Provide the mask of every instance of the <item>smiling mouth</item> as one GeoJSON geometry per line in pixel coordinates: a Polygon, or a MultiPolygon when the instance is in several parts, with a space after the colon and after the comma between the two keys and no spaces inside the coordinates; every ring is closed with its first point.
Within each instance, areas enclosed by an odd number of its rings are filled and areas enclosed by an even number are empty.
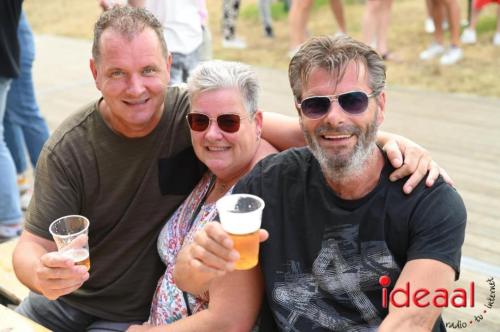
{"type": "Polygon", "coordinates": [[[346,134],[342,135],[321,135],[321,139],[322,138],[326,140],[333,141],[340,141],[349,139],[354,135],[352,134],[346,134]]]}
{"type": "Polygon", "coordinates": [[[151,99],[147,98],[146,99],[134,101],[128,101],[124,100],[123,102],[128,105],[131,106],[142,105],[147,103],[147,102],[151,99]]]}
{"type": "Polygon", "coordinates": [[[229,147],[215,147],[210,146],[206,147],[206,151],[207,150],[211,152],[217,152],[226,151],[230,149],[229,147]]]}

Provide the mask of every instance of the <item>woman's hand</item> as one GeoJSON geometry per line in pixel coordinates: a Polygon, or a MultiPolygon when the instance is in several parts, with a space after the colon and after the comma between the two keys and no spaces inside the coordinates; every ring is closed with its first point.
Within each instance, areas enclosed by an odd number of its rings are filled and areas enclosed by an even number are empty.
{"type": "Polygon", "coordinates": [[[396,181],[406,176],[410,176],[403,187],[403,191],[408,195],[427,174],[426,183],[427,186],[432,186],[440,174],[444,177],[443,178],[448,184],[453,185],[453,181],[444,169],[441,168],[431,157],[428,151],[414,142],[404,137],[398,135],[383,133],[384,137],[382,150],[387,154],[388,158],[392,165],[396,169],[390,176],[390,181],[396,181]]]}

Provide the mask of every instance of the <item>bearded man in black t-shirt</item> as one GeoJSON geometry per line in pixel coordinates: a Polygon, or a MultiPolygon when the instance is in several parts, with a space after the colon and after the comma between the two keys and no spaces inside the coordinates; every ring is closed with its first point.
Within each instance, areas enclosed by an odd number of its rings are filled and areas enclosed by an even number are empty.
{"type": "MultiPolygon", "coordinates": [[[[466,220],[466,211],[462,200],[456,191],[440,178],[430,189],[420,182],[411,195],[405,195],[403,189],[404,179],[394,182],[388,180],[393,169],[383,152],[375,143],[375,135],[385,116],[385,65],[379,55],[369,47],[346,36],[336,38],[326,37],[314,38],[305,43],[290,62],[289,77],[301,123],[308,147],[290,150],[265,159],[237,184],[234,191],[254,194],[262,197],[266,204],[262,217],[263,227],[269,234],[269,240],[261,246],[260,263],[265,282],[266,301],[261,314],[260,331],[446,331],[440,316],[444,293],[458,277],[466,220]]],[[[238,255],[232,248],[232,243],[218,224],[211,224],[195,237],[195,243],[185,250],[185,259],[178,258],[178,263],[185,261],[195,270],[214,275],[228,272],[238,255]]],[[[180,274],[176,273],[176,283],[185,285],[180,274]]]]}

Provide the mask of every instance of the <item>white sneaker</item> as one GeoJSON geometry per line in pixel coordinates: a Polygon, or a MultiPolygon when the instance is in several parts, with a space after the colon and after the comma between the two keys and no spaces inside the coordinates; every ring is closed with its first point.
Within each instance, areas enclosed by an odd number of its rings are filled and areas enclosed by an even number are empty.
{"type": "Polygon", "coordinates": [[[496,32],[493,39],[493,45],[496,46],[500,46],[500,32],[496,32]]]}
{"type": "Polygon", "coordinates": [[[464,29],[462,34],[461,37],[461,42],[464,44],[474,44],[477,42],[477,38],[476,31],[470,28],[465,28],[467,29],[464,29]]]}
{"type": "Polygon", "coordinates": [[[451,65],[456,63],[463,58],[463,54],[462,50],[458,47],[452,46],[446,51],[440,59],[440,64],[443,65],[451,65]]]}
{"type": "Polygon", "coordinates": [[[17,183],[18,189],[21,194],[31,188],[29,181],[26,175],[24,174],[20,174],[18,175],[17,176],[17,183]]]}
{"type": "Polygon", "coordinates": [[[223,39],[222,46],[225,48],[241,49],[245,49],[247,46],[245,42],[241,39],[235,37],[231,39],[223,39]]]}
{"type": "Polygon", "coordinates": [[[341,31],[337,31],[333,36],[333,38],[341,37],[342,36],[346,36],[347,34],[341,31]]]}
{"type": "Polygon", "coordinates": [[[426,18],[424,26],[425,32],[430,34],[434,33],[435,29],[434,23],[432,19],[433,18],[427,17],[429,18],[426,18]]]}
{"type": "Polygon", "coordinates": [[[436,43],[432,43],[428,48],[420,53],[420,59],[423,60],[430,60],[445,52],[445,48],[441,45],[436,43]]]}

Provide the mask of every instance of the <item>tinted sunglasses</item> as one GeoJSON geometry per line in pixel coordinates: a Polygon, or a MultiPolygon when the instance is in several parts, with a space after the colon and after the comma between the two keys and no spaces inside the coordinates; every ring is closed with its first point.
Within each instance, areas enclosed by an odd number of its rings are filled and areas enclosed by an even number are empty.
{"type": "Polygon", "coordinates": [[[234,133],[238,131],[240,127],[240,123],[243,118],[236,114],[232,114],[230,113],[218,115],[216,118],[211,118],[207,115],[202,113],[190,113],[186,116],[190,129],[194,131],[201,132],[205,131],[210,125],[211,121],[215,120],[219,128],[223,131],[229,133],[234,133]]]}
{"type": "Polygon", "coordinates": [[[334,101],[338,102],[342,110],[349,114],[354,115],[360,114],[367,110],[369,98],[376,95],[373,93],[367,94],[361,91],[353,91],[341,94],[325,96],[314,96],[305,98],[298,106],[306,117],[313,119],[318,119],[324,116],[329,112],[331,105],[334,101]]]}

